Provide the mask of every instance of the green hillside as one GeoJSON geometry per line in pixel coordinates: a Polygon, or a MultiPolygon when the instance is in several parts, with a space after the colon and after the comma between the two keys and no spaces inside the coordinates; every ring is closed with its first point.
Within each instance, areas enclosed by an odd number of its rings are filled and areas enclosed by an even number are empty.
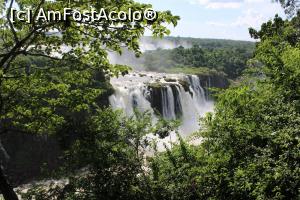
{"type": "Polygon", "coordinates": [[[228,40],[212,39],[182,38],[178,37],[168,37],[162,40],[148,38],[144,38],[143,41],[158,46],[157,50],[146,51],[142,56],[142,62],[144,67],[148,70],[155,71],[155,70],[169,72],[184,72],[189,71],[193,68],[192,72],[196,72],[198,67],[200,72],[204,70],[199,68],[203,68],[211,69],[226,73],[230,79],[234,79],[241,75],[242,71],[245,69],[247,60],[251,58],[256,44],[252,42],[228,40]],[[173,49],[162,49],[158,44],[159,42],[167,45],[173,44],[176,47],[173,49]]]}

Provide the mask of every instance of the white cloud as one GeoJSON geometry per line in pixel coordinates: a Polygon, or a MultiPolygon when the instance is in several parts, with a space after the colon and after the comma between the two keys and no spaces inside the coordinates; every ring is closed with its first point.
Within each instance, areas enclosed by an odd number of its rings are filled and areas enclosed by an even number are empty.
{"type": "Polygon", "coordinates": [[[230,1],[222,0],[189,0],[189,2],[193,4],[197,4],[206,7],[204,8],[213,9],[234,9],[239,8],[241,7],[241,3],[240,1],[228,0],[230,1]]]}
{"type": "Polygon", "coordinates": [[[259,27],[263,22],[267,21],[266,17],[264,17],[261,13],[254,11],[256,10],[249,9],[245,11],[244,11],[242,15],[237,18],[233,22],[227,23],[212,21],[207,22],[206,24],[213,26],[220,27],[243,27],[248,28],[250,27],[259,28],[259,27]]]}
{"type": "Polygon", "coordinates": [[[246,5],[250,5],[254,6],[258,4],[265,4],[265,3],[269,4],[273,1],[269,0],[186,0],[188,1],[192,4],[197,4],[201,6],[203,6],[208,9],[237,9],[242,7],[246,5]]]}
{"type": "Polygon", "coordinates": [[[261,3],[265,1],[266,0],[246,0],[243,2],[248,3],[261,3]]]}
{"type": "Polygon", "coordinates": [[[217,9],[227,8],[228,9],[235,9],[240,7],[241,5],[241,3],[235,2],[225,2],[227,3],[221,2],[212,2],[208,4],[207,3],[206,8],[217,9]]]}
{"type": "Polygon", "coordinates": [[[228,19],[224,21],[224,19],[210,21],[206,22],[206,24],[211,26],[218,27],[241,27],[248,28],[250,27],[259,28],[262,23],[267,21],[275,16],[276,13],[278,13],[282,16],[284,16],[281,8],[279,4],[275,3],[271,3],[271,0],[243,0],[242,4],[241,2],[241,7],[237,10],[240,14],[234,18],[231,18],[230,21],[228,19]]]}
{"type": "Polygon", "coordinates": [[[267,21],[266,17],[265,17],[260,13],[254,10],[250,9],[249,9],[242,13],[244,14],[240,16],[232,23],[232,26],[238,26],[253,27],[258,28],[263,22],[267,21]]]}

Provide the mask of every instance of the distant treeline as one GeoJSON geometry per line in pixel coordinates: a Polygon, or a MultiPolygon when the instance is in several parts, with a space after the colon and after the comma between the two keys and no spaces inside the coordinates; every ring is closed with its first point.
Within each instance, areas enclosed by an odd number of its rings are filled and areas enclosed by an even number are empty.
{"type": "Polygon", "coordinates": [[[241,75],[241,72],[245,69],[247,60],[252,57],[255,44],[251,42],[239,41],[226,40],[208,39],[180,38],[168,37],[167,40],[174,43],[177,47],[173,49],[159,49],[145,52],[142,57],[144,67],[149,70],[170,71],[174,68],[182,68],[184,72],[185,69],[190,67],[197,68],[203,68],[203,67],[216,70],[227,74],[229,78],[234,79],[241,75]],[[176,45],[177,44],[191,44],[185,47],[176,45]]]}

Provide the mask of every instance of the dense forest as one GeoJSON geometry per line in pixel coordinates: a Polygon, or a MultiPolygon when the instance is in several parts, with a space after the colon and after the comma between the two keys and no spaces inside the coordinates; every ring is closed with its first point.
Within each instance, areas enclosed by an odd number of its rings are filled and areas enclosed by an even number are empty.
{"type": "MultiPolygon", "coordinates": [[[[162,37],[169,34],[166,23],[176,26],[179,17],[173,15],[168,11],[160,11],[156,22],[139,21],[133,28],[131,21],[119,21],[117,29],[111,21],[100,23],[82,24],[75,21],[44,22],[38,21],[32,24],[20,23],[13,24],[5,14],[0,21],[0,131],[1,141],[14,136],[23,139],[25,135],[45,139],[56,138],[61,149],[59,154],[43,166],[45,174],[37,177],[45,180],[58,179],[57,183],[42,182],[34,184],[23,190],[15,179],[19,174],[11,172],[9,163],[13,157],[10,150],[14,150],[17,146],[7,149],[1,145],[0,190],[5,200],[29,199],[108,200],[153,200],[238,199],[291,200],[300,198],[300,20],[297,1],[289,0],[280,0],[279,2],[291,18],[283,19],[276,15],[273,19],[261,25],[260,30],[249,29],[251,37],[257,40],[252,58],[251,45],[247,43],[245,48],[211,48],[201,44],[193,44],[192,48],[179,47],[173,50],[162,50],[147,52],[147,56],[164,53],[174,67],[207,67],[222,71],[232,78],[237,78],[245,70],[240,80],[229,88],[218,92],[214,112],[200,119],[201,129],[189,138],[183,138],[178,134],[178,141],[170,147],[165,146],[165,151],[158,151],[156,141],[149,134],[164,138],[177,129],[177,122],[161,120],[154,124],[149,113],[138,113],[131,117],[124,117],[121,112],[112,110],[105,100],[112,91],[108,77],[124,75],[131,69],[127,66],[110,64],[107,55],[107,50],[120,52],[124,45],[140,56],[139,39],[147,27],[155,37],[162,37]],[[48,34],[49,30],[57,30],[62,35],[48,34]],[[59,161],[59,167],[53,168],[47,165],[59,161]],[[190,141],[196,138],[201,139],[200,145],[190,141]],[[60,48],[64,45],[71,47],[67,52],[60,48]]],[[[96,9],[103,7],[113,8],[118,11],[133,8],[138,10],[151,7],[151,5],[137,3],[130,0],[116,1],[98,1],[87,5],[74,1],[72,5],[82,11],[92,5],[96,9]]],[[[37,10],[42,6],[63,10],[62,4],[55,1],[23,0],[15,0],[22,7],[37,10]]],[[[7,0],[0,4],[1,13],[9,13],[13,6],[14,1],[7,0]]],[[[18,158],[19,169],[26,163],[34,164],[30,155],[18,158]]],[[[22,155],[34,154],[30,145],[22,155]]]]}
{"type": "Polygon", "coordinates": [[[190,68],[204,68],[213,69],[219,72],[224,72],[230,79],[234,79],[238,77],[242,74],[242,71],[246,68],[247,60],[252,57],[253,52],[254,48],[254,43],[246,42],[231,41],[230,45],[225,41],[211,40],[199,40],[198,45],[197,42],[198,40],[195,39],[191,41],[193,46],[189,48],[184,48],[182,45],[174,49],[161,49],[150,51],[146,51],[142,56],[143,61],[143,65],[146,69],[151,70],[165,71],[168,72],[184,71],[190,68]],[[202,41],[207,42],[203,44],[202,41]]]}

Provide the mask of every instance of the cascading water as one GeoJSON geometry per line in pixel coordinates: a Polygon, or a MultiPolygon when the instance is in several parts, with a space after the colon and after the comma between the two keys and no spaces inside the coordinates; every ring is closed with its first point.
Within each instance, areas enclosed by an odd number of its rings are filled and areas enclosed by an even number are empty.
{"type": "Polygon", "coordinates": [[[191,90],[195,96],[195,98],[194,98],[196,102],[196,104],[202,103],[206,103],[205,102],[201,102],[206,100],[205,95],[204,89],[201,86],[199,77],[195,75],[190,75],[189,74],[188,79],[190,86],[191,90]]]}
{"type": "Polygon", "coordinates": [[[168,120],[176,119],[175,110],[174,99],[175,101],[174,96],[171,87],[167,85],[161,88],[162,103],[163,117],[166,119],[170,119],[168,120]]]}
{"type": "Polygon", "coordinates": [[[199,129],[199,118],[207,112],[212,111],[213,107],[213,102],[208,100],[207,95],[201,84],[199,77],[195,75],[171,74],[143,72],[138,73],[133,73],[117,78],[112,78],[111,83],[115,89],[115,93],[109,97],[110,104],[115,109],[122,109],[128,116],[134,114],[134,108],[142,112],[149,111],[152,115],[155,121],[157,115],[153,114],[158,112],[166,119],[172,120],[173,119],[180,119],[182,123],[178,130],[182,134],[187,135],[199,129]]]}

